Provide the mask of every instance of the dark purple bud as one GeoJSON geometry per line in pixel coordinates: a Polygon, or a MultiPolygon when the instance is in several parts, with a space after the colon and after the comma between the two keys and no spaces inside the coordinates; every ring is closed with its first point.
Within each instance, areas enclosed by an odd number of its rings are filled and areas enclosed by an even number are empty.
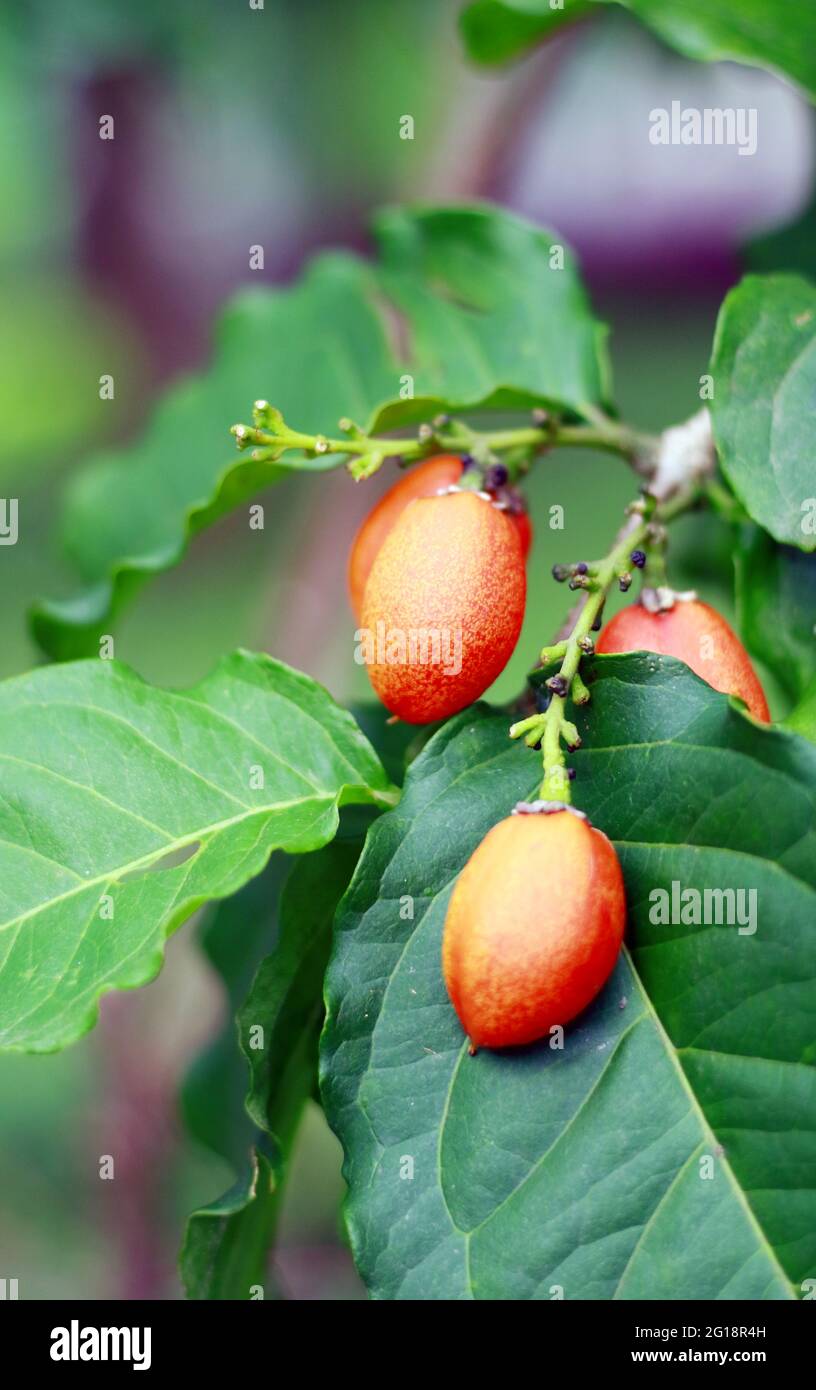
{"type": "Polygon", "coordinates": [[[569,568],[562,564],[554,564],[552,567],[552,574],[554,579],[560,583],[565,581],[569,576],[569,568]]]}
{"type": "Polygon", "coordinates": [[[466,472],[470,470],[474,467],[476,462],[472,455],[466,453],[461,455],[461,460],[463,467],[463,472],[466,472]]]}
{"type": "Polygon", "coordinates": [[[578,562],[574,568],[575,573],[581,575],[586,575],[588,572],[588,564],[585,562],[578,562]]]}
{"type": "Polygon", "coordinates": [[[632,552],[630,558],[633,565],[642,570],[646,563],[646,555],[644,551],[637,549],[632,552]]]}
{"type": "Polygon", "coordinates": [[[488,469],[485,475],[485,483],[488,490],[495,490],[503,487],[508,483],[509,474],[505,465],[501,464],[495,464],[488,469]]]}
{"type": "Polygon", "coordinates": [[[591,630],[596,632],[601,630],[602,625],[603,621],[603,614],[604,613],[600,612],[592,624],[592,628],[591,630]]]}
{"type": "Polygon", "coordinates": [[[546,685],[557,696],[566,697],[568,690],[568,684],[564,677],[558,673],[547,680],[546,685]]]}
{"type": "Polygon", "coordinates": [[[570,781],[574,780],[576,775],[576,769],[571,767],[567,769],[567,776],[570,781]]]}

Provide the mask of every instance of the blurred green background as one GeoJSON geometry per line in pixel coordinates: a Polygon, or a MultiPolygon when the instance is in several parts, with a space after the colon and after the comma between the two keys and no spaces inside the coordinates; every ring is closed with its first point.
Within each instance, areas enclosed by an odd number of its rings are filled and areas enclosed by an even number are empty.
{"type": "MultiPolygon", "coordinates": [[[[216,0],[30,0],[23,6],[0,3],[0,184],[5,191],[0,251],[0,495],[19,498],[20,540],[1,549],[0,674],[10,676],[38,662],[24,619],[34,597],[69,593],[76,584],[59,544],[60,495],[68,479],[97,448],[138,434],[164,384],[207,361],[213,314],[232,290],[249,281],[246,247],[262,240],[269,284],[291,279],[311,250],[331,243],[365,249],[370,210],[399,198],[444,201],[490,197],[555,226],[578,250],[599,312],[610,322],[617,402],[624,417],[656,430],[697,410],[718,303],[747,264],[809,269],[812,257],[813,115],[777,78],[727,65],[700,69],[669,53],[619,14],[582,27],[512,70],[488,74],[467,64],[456,31],[457,3],[440,0],[268,0],[262,12],[216,0]],[[657,166],[645,135],[647,109],[692,91],[700,105],[728,90],[759,107],[760,150],[755,160],[734,159],[735,150],[660,151],[677,164],[657,166]],[[100,114],[115,114],[116,139],[105,144],[96,133],[100,114]],[[399,119],[408,112],[416,122],[413,142],[398,139],[399,119]],[[116,378],[115,400],[99,401],[101,374],[116,378]]],[[[21,1298],[178,1298],[175,1260],[185,1216],[232,1183],[230,1165],[184,1133],[177,1096],[182,1077],[225,1020],[224,992],[187,926],[172,943],[162,975],[146,990],[105,1001],[98,1030],[59,1057],[0,1057],[0,1277],[18,1278],[21,1298]],[[117,1154],[118,1181],[99,1181],[100,1154],[117,1154]]],[[[390,478],[362,485],[336,475],[282,484],[270,500],[262,533],[230,517],[194,542],[182,566],[148,585],[117,628],[117,655],[152,681],[187,685],[236,645],[268,650],[319,678],[342,700],[366,698],[366,675],[353,661],[353,623],[343,598],[345,558],[357,523],[390,478]]],[[[603,553],[633,486],[626,467],[607,457],[566,452],[536,465],[528,490],[536,537],[529,570],[530,596],[522,642],[494,693],[508,699],[563,616],[567,595],[548,578],[552,561],[603,553]],[[565,510],[564,531],[548,530],[549,507],[565,510]]],[[[300,1137],[275,1267],[282,1286],[294,1298],[363,1297],[341,1236],[339,1148],[313,1105],[300,1137]]],[[[716,523],[683,521],[672,555],[675,582],[732,609],[727,539],[716,523]]]]}

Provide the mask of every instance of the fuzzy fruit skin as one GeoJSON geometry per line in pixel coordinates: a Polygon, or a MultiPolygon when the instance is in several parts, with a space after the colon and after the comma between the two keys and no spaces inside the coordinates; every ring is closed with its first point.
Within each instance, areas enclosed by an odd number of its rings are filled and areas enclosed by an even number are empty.
{"type": "Polygon", "coordinates": [[[532,523],[528,512],[524,511],[512,514],[512,519],[518,530],[523,557],[526,561],[532,542],[532,523]]]}
{"type": "Polygon", "coordinates": [[[386,651],[375,651],[367,670],[375,692],[390,711],[407,723],[426,723],[447,717],[476,700],[501,672],[516,646],[524,615],[526,578],[518,531],[505,512],[474,492],[464,491],[411,501],[382,544],[366,584],[360,626],[365,634],[415,634],[430,630],[442,636],[442,661],[385,661],[386,651]]]}
{"type": "Polygon", "coordinates": [[[729,624],[716,610],[700,600],[677,600],[672,609],[662,613],[649,613],[639,602],[624,608],[603,629],[596,643],[596,652],[608,653],[644,650],[679,658],[712,687],[723,693],[740,696],[755,719],[770,723],[770,713],[764,693],[746,650],[729,624]],[[702,655],[709,643],[714,644],[711,657],[702,655]]]}
{"type": "MultiPolygon", "coordinates": [[[[347,578],[350,603],[355,616],[359,618],[362,610],[363,594],[371,568],[384,540],[404,510],[415,498],[432,496],[458,483],[463,471],[463,461],[458,455],[442,455],[432,457],[408,470],[382,497],[363,521],[356,535],[350,551],[347,578]]],[[[512,513],[512,519],[519,531],[523,555],[526,560],[532,539],[532,526],[527,512],[512,513]]]]}
{"type": "Polygon", "coordinates": [[[482,841],[460,874],[448,907],[443,940],[443,972],[450,997],[474,1051],[479,1047],[500,1048],[531,1043],[545,1036],[554,1025],[564,1025],[581,1013],[599,992],[614,968],[622,943],[626,913],[623,880],[617,856],[608,838],[586,821],[565,810],[549,813],[512,815],[498,823],[482,841]]]}
{"type": "Polygon", "coordinates": [[[348,589],[352,610],[359,619],[361,613],[364,589],[372,566],[383,542],[404,510],[414,498],[431,496],[458,482],[463,466],[461,458],[454,455],[437,455],[408,470],[380,499],[363,521],[356,535],[350,552],[348,568],[348,589]]]}

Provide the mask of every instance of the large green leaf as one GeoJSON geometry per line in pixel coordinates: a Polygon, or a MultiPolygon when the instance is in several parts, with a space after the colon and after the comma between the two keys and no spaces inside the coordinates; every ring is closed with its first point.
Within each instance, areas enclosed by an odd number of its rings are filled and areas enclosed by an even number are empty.
{"type": "Polygon", "coordinates": [[[788,733],[760,728],[675,660],[638,654],[595,661],[592,701],[580,716],[585,748],[575,755],[577,801],[615,842],[627,883],[630,951],[597,1001],[567,1033],[563,1052],[547,1045],[471,1057],[442,982],[439,949],[447,901],[457,873],[487,830],[537,785],[537,759],[507,740],[507,719],[478,707],[457,717],[438,733],[409,771],[402,804],[375,825],[341,910],[327,982],[328,1018],[323,1044],[322,1085],[327,1112],[345,1147],[349,1226],[358,1265],[374,1296],[390,1298],[591,1298],[787,1299],[816,1265],[816,1085],[813,1004],[816,969],[816,749],[788,733]],[[736,926],[655,926],[649,921],[650,891],[686,888],[757,888],[759,925],[755,934],[740,934],[736,926]]]}
{"type": "Polygon", "coordinates": [[[723,471],[751,517],[779,541],[810,551],[816,548],[816,501],[814,483],[812,424],[816,401],[816,287],[798,275],[747,276],[725,299],[718,319],[711,365],[715,391],[711,406],[712,423],[723,471]]]}
{"type": "Polygon", "coordinates": [[[610,384],[605,349],[606,329],[594,320],[574,262],[558,238],[513,215],[489,208],[458,207],[433,209],[395,208],[380,215],[375,225],[382,263],[378,282],[404,319],[406,342],[406,368],[414,378],[415,402],[393,399],[377,417],[376,428],[391,427],[444,410],[510,409],[542,404],[579,414],[609,398],[610,384]]]}
{"type": "Polygon", "coordinates": [[[251,1289],[270,1291],[268,1264],[292,1148],[304,1105],[316,1089],[318,1036],[323,1018],[322,982],[329,951],[333,916],[358,859],[367,820],[344,813],[344,824],[335,841],[295,862],[281,896],[279,913],[267,872],[218,909],[210,936],[223,919],[225,955],[220,953],[224,976],[232,1001],[246,972],[239,965],[245,920],[269,933],[276,916],[280,919],[276,943],[259,967],[230,1034],[234,1058],[239,1059],[238,1040],[244,1050],[241,1069],[245,1094],[247,1061],[251,1079],[244,1125],[231,1123],[232,1106],[228,1106],[222,1123],[228,1126],[230,1148],[255,1121],[255,1149],[234,1187],[215,1203],[191,1214],[180,1257],[181,1275],[189,1298],[249,1298],[251,1289]],[[263,889],[267,899],[246,896],[258,887],[263,889]]]}
{"type": "Polygon", "coordinates": [[[737,607],[740,632],[749,650],[770,668],[791,698],[797,701],[816,674],[816,555],[807,555],[795,548],[776,544],[759,526],[740,527],[734,554],[737,607]]]}
{"type": "Polygon", "coordinates": [[[42,669],[0,687],[0,1047],[48,1051],[65,1045],[94,1024],[99,996],[112,988],[133,988],[152,978],[160,968],[165,938],[203,902],[228,896],[261,871],[274,848],[300,853],[321,846],[335,835],[339,806],[346,803],[393,804],[394,794],[373,751],[350,717],[314,681],[267,657],[236,652],[201,683],[185,692],[150,688],[131,671],[112,662],[96,661],[42,669]]]}
{"type": "Polygon", "coordinates": [[[565,23],[592,13],[601,4],[620,3],[675,49],[693,59],[703,61],[735,60],[746,64],[774,69],[793,78],[812,95],[816,95],[816,10],[805,0],[564,0],[563,7],[553,7],[549,0],[476,0],[464,9],[461,26],[471,55],[482,62],[503,62],[548,36],[565,23]]]}
{"type": "Polygon", "coordinates": [[[575,414],[606,400],[608,375],[601,326],[594,320],[570,255],[550,257],[555,240],[542,230],[495,208],[393,210],[381,216],[375,228],[382,256],[381,266],[336,253],[319,257],[292,289],[243,292],[223,318],[210,371],[170,393],[139,443],[105,456],[80,475],[68,495],[63,529],[68,547],[88,587],[76,599],[38,604],[32,616],[34,634],[45,651],[57,658],[97,654],[100,634],[109,632],[118,612],[149,576],[178,562],[192,535],[294,469],[323,470],[338,465],[339,455],[310,459],[296,451],[267,464],[230,451],[229,426],[247,416],[254,398],[270,399],[294,429],[336,435],[339,417],[349,416],[371,431],[390,430],[426,419],[441,410],[544,405],[575,414]]]}

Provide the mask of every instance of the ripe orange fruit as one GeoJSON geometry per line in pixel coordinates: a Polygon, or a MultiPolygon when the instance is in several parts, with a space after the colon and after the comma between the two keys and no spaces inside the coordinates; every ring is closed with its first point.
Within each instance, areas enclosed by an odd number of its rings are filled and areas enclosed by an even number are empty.
{"type": "Polygon", "coordinates": [[[523,511],[511,513],[512,520],[518,529],[522,552],[522,556],[526,561],[532,542],[532,524],[528,511],[523,511]]]}
{"type": "MultiPolygon", "coordinates": [[[[441,454],[412,467],[380,499],[361,524],[351,548],[348,567],[348,589],[352,609],[358,620],[361,612],[364,588],[374,560],[385,538],[408,504],[416,498],[433,496],[458,483],[463,470],[463,460],[459,456],[441,454]]],[[[527,511],[515,511],[510,514],[518,529],[525,559],[532,541],[532,528],[527,511]]],[[[516,503],[520,504],[520,494],[515,494],[516,503]]]]}
{"type": "Polygon", "coordinates": [[[770,723],[770,713],[762,687],[745,648],[726,620],[711,606],[698,600],[678,599],[672,608],[664,612],[650,613],[639,602],[626,607],[603,628],[596,643],[596,652],[608,653],[644,650],[679,658],[712,687],[724,693],[740,696],[755,719],[770,723]]]}
{"type": "Polygon", "coordinates": [[[443,940],[443,972],[450,997],[474,1051],[481,1046],[498,1048],[529,1043],[544,1037],[554,1025],[565,1025],[587,1007],[603,986],[614,967],[622,943],[625,921],[625,896],[620,864],[609,840],[584,819],[567,810],[546,813],[514,814],[498,823],[482,841],[460,874],[448,907],[443,940]]]}
{"type": "Polygon", "coordinates": [[[380,499],[362,522],[351,548],[348,567],[348,588],[352,608],[358,619],[361,613],[364,588],[373,563],[384,540],[403,511],[414,498],[438,494],[459,481],[463,466],[461,458],[454,455],[439,455],[409,469],[380,499]]]}
{"type": "Polygon", "coordinates": [[[423,723],[445,718],[476,700],[502,671],[514,649],[522,625],[526,592],[526,576],[517,528],[503,510],[475,492],[464,491],[411,501],[392,528],[378,552],[365,587],[357,659],[366,662],[373,689],[390,711],[408,723],[423,723]]]}

